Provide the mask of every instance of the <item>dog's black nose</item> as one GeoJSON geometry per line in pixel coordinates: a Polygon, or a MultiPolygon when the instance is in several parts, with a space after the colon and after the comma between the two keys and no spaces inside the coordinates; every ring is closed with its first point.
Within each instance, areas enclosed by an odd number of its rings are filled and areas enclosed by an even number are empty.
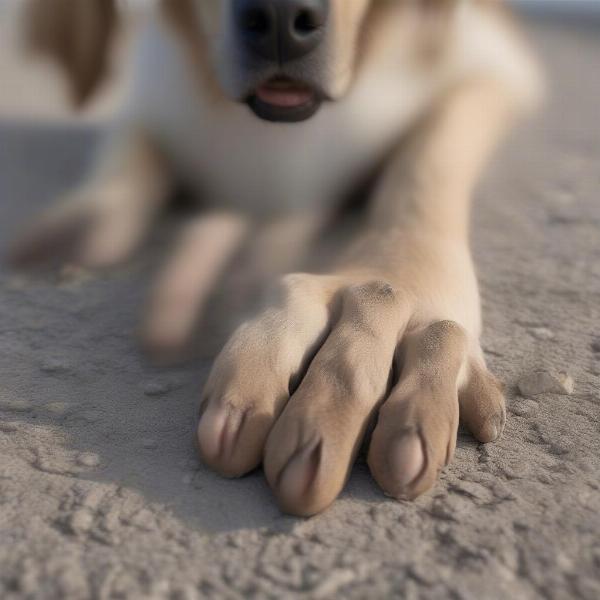
{"type": "Polygon", "coordinates": [[[262,59],[284,63],[298,59],[310,53],[320,44],[328,18],[329,0],[234,0],[234,17],[241,40],[245,48],[262,59]]]}

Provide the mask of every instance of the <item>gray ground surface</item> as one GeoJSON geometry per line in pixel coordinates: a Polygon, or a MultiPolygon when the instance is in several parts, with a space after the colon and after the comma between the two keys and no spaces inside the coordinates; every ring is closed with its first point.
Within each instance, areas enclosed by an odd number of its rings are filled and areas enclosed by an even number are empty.
{"type": "MultiPolygon", "coordinates": [[[[260,472],[238,481],[221,480],[196,462],[192,441],[195,407],[208,362],[175,369],[150,368],[136,349],[133,333],[151,267],[144,263],[107,275],[85,278],[72,273],[36,281],[2,271],[0,281],[0,598],[329,598],[463,598],[600,598],[600,36],[545,28],[535,33],[550,68],[555,96],[542,117],[513,137],[478,194],[474,246],[481,279],[486,327],[484,341],[490,365],[507,384],[509,419],[501,442],[483,447],[461,433],[456,458],[432,493],[412,504],[386,500],[359,463],[341,499],[326,513],[310,520],[291,519],[277,512],[260,472]],[[519,397],[514,386],[521,375],[542,368],[568,370],[577,382],[574,396],[519,397]]],[[[0,130],[0,234],[5,241],[18,221],[78,177],[96,139],[86,131],[10,126],[0,130]]]]}

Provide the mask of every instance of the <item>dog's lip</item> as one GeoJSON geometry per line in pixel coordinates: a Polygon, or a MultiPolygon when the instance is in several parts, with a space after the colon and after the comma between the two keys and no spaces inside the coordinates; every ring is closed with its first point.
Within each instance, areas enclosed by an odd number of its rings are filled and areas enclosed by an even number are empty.
{"type": "Polygon", "coordinates": [[[324,99],[318,89],[298,80],[283,76],[276,76],[258,85],[248,97],[246,102],[256,116],[263,120],[278,123],[298,123],[308,120],[318,112],[324,99]]]}
{"type": "Polygon", "coordinates": [[[284,109],[295,109],[313,102],[317,97],[317,92],[309,86],[301,82],[284,77],[275,77],[258,86],[255,91],[255,95],[259,101],[265,104],[284,109]]]}

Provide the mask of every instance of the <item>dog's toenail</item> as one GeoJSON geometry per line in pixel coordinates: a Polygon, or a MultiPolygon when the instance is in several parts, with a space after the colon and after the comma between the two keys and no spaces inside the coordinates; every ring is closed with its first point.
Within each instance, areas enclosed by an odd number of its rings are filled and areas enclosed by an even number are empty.
{"type": "Polygon", "coordinates": [[[279,494],[286,504],[289,502],[293,503],[304,498],[311,487],[317,475],[321,459],[322,444],[319,440],[318,442],[306,445],[294,454],[282,470],[277,478],[277,486],[279,494]]]}
{"type": "Polygon", "coordinates": [[[407,433],[391,442],[389,458],[391,473],[395,488],[401,493],[414,482],[418,479],[424,468],[425,460],[420,436],[416,433],[407,433]]]}
{"type": "Polygon", "coordinates": [[[503,425],[501,416],[493,416],[486,421],[481,428],[479,435],[479,440],[483,443],[487,443],[492,442],[498,439],[502,433],[503,425]]]}
{"type": "Polygon", "coordinates": [[[212,461],[216,460],[221,454],[223,439],[226,434],[228,415],[226,411],[210,405],[203,413],[200,418],[197,429],[197,437],[200,450],[205,459],[212,461]]]}
{"type": "Polygon", "coordinates": [[[233,411],[228,414],[221,435],[219,447],[219,457],[226,460],[231,458],[235,451],[241,430],[245,420],[246,414],[245,412],[233,411]]]}

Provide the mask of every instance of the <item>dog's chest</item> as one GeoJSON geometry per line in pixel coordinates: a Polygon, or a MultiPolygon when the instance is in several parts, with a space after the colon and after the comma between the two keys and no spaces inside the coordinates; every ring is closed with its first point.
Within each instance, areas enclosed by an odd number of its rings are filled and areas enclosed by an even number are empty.
{"type": "Polygon", "coordinates": [[[404,128],[412,121],[431,91],[424,81],[408,81],[397,72],[380,68],[363,74],[349,95],[342,101],[325,105],[315,117],[302,124],[274,124],[261,121],[245,106],[228,102],[215,105],[203,92],[179,42],[158,30],[150,30],[140,46],[136,68],[136,81],[131,107],[135,117],[156,136],[183,177],[201,192],[204,200],[217,207],[236,209],[258,214],[330,208],[377,164],[392,147],[404,128]]]}

